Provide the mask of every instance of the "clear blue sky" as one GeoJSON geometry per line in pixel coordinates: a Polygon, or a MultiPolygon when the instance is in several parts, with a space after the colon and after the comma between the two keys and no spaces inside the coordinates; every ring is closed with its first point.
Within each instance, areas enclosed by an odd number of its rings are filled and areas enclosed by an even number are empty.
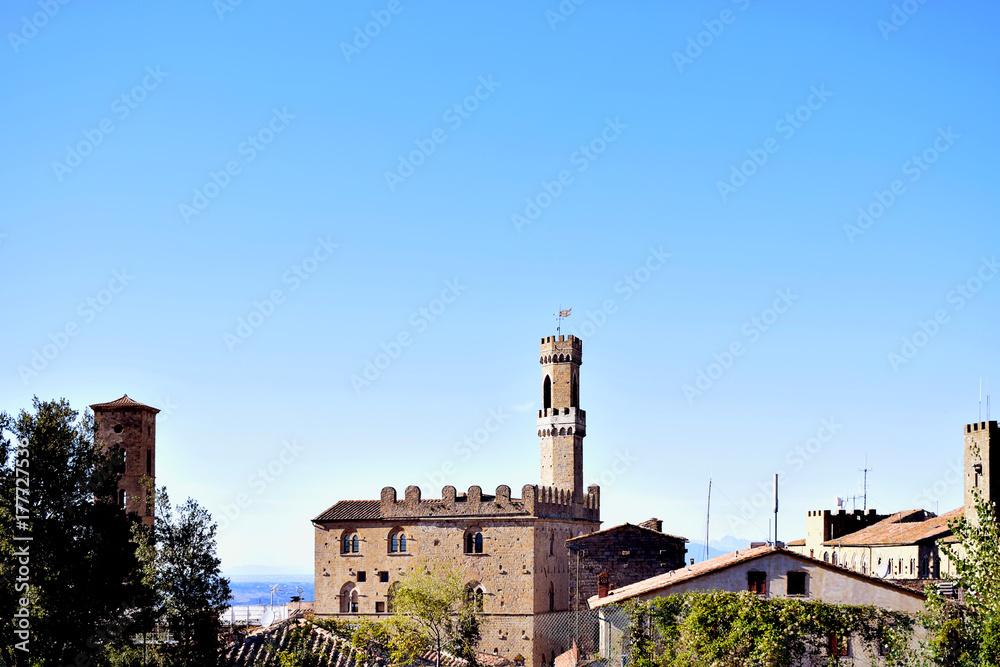
{"type": "Polygon", "coordinates": [[[701,538],[709,474],[714,477],[712,536],[766,537],[771,474],[784,472],[779,539],[802,537],[805,512],[858,492],[858,471],[869,458],[869,505],[888,512],[918,506],[946,511],[961,504],[961,484],[947,468],[961,456],[961,425],[977,420],[979,377],[1000,377],[996,341],[1000,279],[992,280],[998,200],[998,13],[994,3],[890,2],[583,3],[515,2],[214,3],[63,4],[16,0],[0,8],[3,97],[0,244],[2,305],[0,406],[11,412],[30,405],[31,396],[68,398],[75,407],[128,395],[160,408],[157,476],[176,502],[193,495],[220,519],[243,493],[250,502],[222,529],[218,545],[226,567],[260,564],[311,570],[311,518],[338,499],[377,498],[382,487],[420,484],[428,497],[454,486],[538,483],[539,337],[553,333],[556,308],[574,308],[563,329],[584,337],[581,403],[588,412],[585,481],[601,483],[608,524],[659,517],[668,532],[701,538]],[[378,355],[401,335],[407,343],[392,360],[378,355]],[[269,465],[281,472],[267,482],[255,474],[269,465]],[[484,432],[493,409],[504,424],[484,432]],[[479,436],[477,451],[454,443],[479,436]]]}

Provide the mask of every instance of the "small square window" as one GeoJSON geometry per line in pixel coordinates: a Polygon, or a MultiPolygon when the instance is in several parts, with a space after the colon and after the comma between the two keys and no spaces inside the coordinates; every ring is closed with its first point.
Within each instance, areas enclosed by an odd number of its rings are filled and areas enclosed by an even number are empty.
{"type": "Polygon", "coordinates": [[[388,583],[389,579],[389,572],[387,571],[383,571],[379,573],[379,581],[382,583],[388,583]]]}
{"type": "Polygon", "coordinates": [[[366,580],[366,571],[358,571],[357,574],[357,581],[360,582],[365,582],[366,580]]]}
{"type": "Polygon", "coordinates": [[[766,594],[766,573],[757,571],[752,571],[747,573],[748,586],[747,590],[754,593],[762,595],[766,594]]]}
{"type": "Polygon", "coordinates": [[[385,613],[385,602],[381,601],[377,601],[375,604],[375,609],[376,613],[385,613]]]}
{"type": "Polygon", "coordinates": [[[788,572],[787,577],[787,595],[806,595],[806,578],[807,576],[805,572],[788,572]]]}

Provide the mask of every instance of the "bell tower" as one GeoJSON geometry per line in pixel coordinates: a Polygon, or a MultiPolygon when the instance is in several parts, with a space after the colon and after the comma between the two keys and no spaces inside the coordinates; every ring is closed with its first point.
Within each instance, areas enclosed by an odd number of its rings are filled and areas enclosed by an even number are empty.
{"type": "Polygon", "coordinates": [[[975,524],[978,518],[975,510],[973,490],[977,489],[983,498],[989,502],[1000,502],[1000,447],[996,453],[992,449],[992,443],[1000,443],[1000,428],[997,421],[984,421],[968,424],[964,427],[965,493],[965,503],[964,514],[969,521],[975,524]],[[996,475],[992,469],[997,466],[996,475]]]}
{"type": "Polygon", "coordinates": [[[152,525],[154,514],[152,499],[148,494],[143,478],[148,478],[150,484],[155,486],[155,420],[160,410],[140,403],[125,395],[114,401],[90,406],[94,413],[97,441],[107,450],[119,446],[124,455],[124,469],[119,480],[117,503],[128,513],[136,513],[145,525],[152,525]]]}
{"type": "Polygon", "coordinates": [[[583,484],[583,439],[586,434],[585,412],[579,408],[579,371],[582,360],[582,341],[572,335],[548,336],[541,339],[540,360],[542,367],[542,408],[538,413],[538,432],[541,442],[541,484],[573,492],[573,504],[584,503],[583,484]]]}

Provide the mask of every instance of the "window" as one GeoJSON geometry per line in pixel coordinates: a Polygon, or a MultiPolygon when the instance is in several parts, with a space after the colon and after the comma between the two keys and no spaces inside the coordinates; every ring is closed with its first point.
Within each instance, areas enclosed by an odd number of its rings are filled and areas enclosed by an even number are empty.
{"type": "Polygon", "coordinates": [[[477,582],[472,582],[466,585],[466,599],[473,603],[475,611],[479,612],[483,612],[484,608],[485,591],[481,584],[477,582]]]}
{"type": "Polygon", "coordinates": [[[123,433],[123,426],[120,424],[116,424],[113,428],[114,433],[119,434],[123,433]]]}
{"type": "Polygon", "coordinates": [[[831,633],[828,637],[828,655],[833,656],[848,656],[849,643],[847,637],[839,637],[831,633]]]}
{"type": "Polygon", "coordinates": [[[397,528],[390,533],[389,542],[389,553],[405,553],[407,550],[407,538],[405,533],[402,528],[397,528]]]}
{"type": "Polygon", "coordinates": [[[360,542],[359,537],[355,531],[351,530],[346,530],[343,535],[341,542],[341,554],[360,553],[360,542]]]}
{"type": "Polygon", "coordinates": [[[550,376],[546,375],[543,385],[543,409],[547,410],[551,408],[551,381],[550,376]]]}
{"type": "Polygon", "coordinates": [[[829,562],[829,552],[824,552],[823,557],[823,561],[825,562],[829,562]]]}
{"type": "Polygon", "coordinates": [[[555,611],[555,600],[554,587],[552,582],[550,582],[548,592],[549,610],[550,612],[555,611]]]}
{"type": "Polygon", "coordinates": [[[151,450],[147,449],[146,452],[146,476],[152,476],[151,469],[151,450]]]}
{"type": "Polygon", "coordinates": [[[483,554],[483,539],[482,532],[477,528],[471,528],[466,533],[464,543],[464,552],[467,554],[483,554]]]}
{"type": "Polygon", "coordinates": [[[806,586],[807,576],[805,572],[789,572],[787,575],[787,595],[806,595],[807,591],[806,586]]]}
{"type": "Polygon", "coordinates": [[[549,554],[550,556],[554,555],[554,533],[550,533],[549,546],[549,554]]]}
{"type": "Polygon", "coordinates": [[[570,398],[570,407],[577,408],[579,407],[579,387],[578,373],[574,370],[571,377],[570,398]]]}
{"type": "Polygon", "coordinates": [[[340,609],[341,613],[358,613],[358,602],[359,598],[357,589],[353,582],[348,582],[342,586],[340,594],[340,609]]]}
{"type": "Polygon", "coordinates": [[[357,574],[357,581],[360,582],[366,582],[366,575],[367,575],[366,571],[358,571],[357,574]]]}
{"type": "Polygon", "coordinates": [[[118,499],[119,505],[123,510],[126,506],[126,494],[125,490],[119,490],[118,499]]]}
{"type": "Polygon", "coordinates": [[[912,575],[915,573],[915,558],[911,557],[909,567],[909,574],[912,575]]]}
{"type": "Polygon", "coordinates": [[[385,602],[383,601],[376,601],[375,605],[375,609],[376,613],[385,613],[385,602]]]}
{"type": "Polygon", "coordinates": [[[379,572],[379,581],[382,583],[388,583],[389,581],[389,572],[387,571],[381,571],[383,572],[379,572]]]}
{"type": "Polygon", "coordinates": [[[831,558],[831,564],[835,566],[838,564],[837,552],[833,552],[831,558]]]}
{"type": "Polygon", "coordinates": [[[762,595],[766,595],[766,575],[764,572],[752,571],[747,574],[748,587],[748,591],[762,595]]]}

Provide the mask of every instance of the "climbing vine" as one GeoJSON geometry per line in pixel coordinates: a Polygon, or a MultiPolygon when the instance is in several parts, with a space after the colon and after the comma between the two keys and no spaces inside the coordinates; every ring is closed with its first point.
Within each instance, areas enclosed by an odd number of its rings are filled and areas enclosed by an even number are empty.
{"type": "Polygon", "coordinates": [[[843,605],[783,598],[767,598],[748,592],[709,591],[684,593],[627,604],[624,609],[628,618],[626,645],[630,664],[636,667],[694,667],[699,665],[782,667],[801,664],[805,659],[814,664],[841,664],[842,659],[837,648],[850,638],[860,643],[868,654],[888,665],[912,664],[914,656],[910,641],[916,620],[912,615],[872,606],[843,605]]]}

